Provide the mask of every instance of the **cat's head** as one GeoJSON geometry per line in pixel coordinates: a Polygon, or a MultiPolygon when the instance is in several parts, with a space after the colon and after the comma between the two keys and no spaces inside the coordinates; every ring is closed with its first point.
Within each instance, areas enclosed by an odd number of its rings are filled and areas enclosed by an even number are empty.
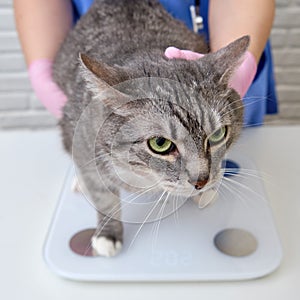
{"type": "Polygon", "coordinates": [[[82,73],[86,83],[86,87],[93,96],[94,101],[110,110],[98,131],[96,143],[96,153],[109,164],[112,178],[117,175],[125,185],[138,185],[145,187],[154,186],[181,195],[195,195],[212,186],[221,178],[221,163],[229,147],[238,138],[243,122],[243,107],[241,98],[228,84],[232,75],[241,62],[249,44],[249,37],[243,37],[214,53],[208,54],[196,61],[187,61],[180,59],[174,59],[168,60],[165,56],[158,59],[151,59],[146,55],[143,60],[138,58],[128,66],[109,66],[101,62],[97,62],[85,55],[81,55],[82,73]],[[136,184],[139,178],[141,183],[136,184]]]}

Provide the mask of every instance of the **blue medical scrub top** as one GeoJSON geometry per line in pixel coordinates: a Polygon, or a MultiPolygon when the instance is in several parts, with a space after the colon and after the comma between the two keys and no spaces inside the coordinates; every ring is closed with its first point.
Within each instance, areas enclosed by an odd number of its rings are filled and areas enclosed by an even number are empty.
{"type": "MultiPolygon", "coordinates": [[[[264,115],[267,113],[272,114],[277,113],[277,97],[275,88],[275,84],[273,68],[273,64],[270,41],[268,41],[260,60],[255,78],[243,100],[245,109],[244,114],[244,126],[251,126],[260,125],[263,123],[264,115]]],[[[189,7],[196,2],[193,0],[180,0],[176,1],[172,0],[160,0],[161,3],[172,16],[182,21],[192,30],[192,22],[189,7]]],[[[86,13],[93,2],[93,0],[73,0],[74,11],[75,19],[78,19],[82,15],[86,13]]],[[[209,0],[201,0],[200,13],[203,18],[204,24],[204,29],[198,32],[205,35],[208,42],[209,40],[208,23],[208,10],[209,0]]]]}

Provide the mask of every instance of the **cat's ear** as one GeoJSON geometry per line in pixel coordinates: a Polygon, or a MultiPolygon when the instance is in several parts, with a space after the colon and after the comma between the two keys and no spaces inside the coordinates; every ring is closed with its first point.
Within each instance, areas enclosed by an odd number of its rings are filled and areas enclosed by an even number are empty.
{"type": "MultiPolygon", "coordinates": [[[[102,62],[96,61],[85,54],[79,53],[79,59],[81,67],[81,72],[83,77],[87,84],[87,88],[91,91],[94,97],[98,97],[100,101],[102,101],[105,106],[109,107],[114,110],[118,108],[128,101],[128,96],[119,91],[112,86],[129,79],[127,74],[122,68],[118,67],[112,67],[102,62]]],[[[118,110],[120,114],[122,113],[118,110]]]]}
{"type": "Polygon", "coordinates": [[[103,81],[110,86],[115,85],[123,81],[127,80],[129,76],[128,75],[126,71],[120,67],[112,67],[102,62],[97,61],[82,53],[80,53],[79,56],[80,61],[82,65],[92,73],[99,79],[103,81]]]}
{"type": "Polygon", "coordinates": [[[226,84],[229,82],[231,77],[236,69],[240,66],[243,61],[246,52],[249,46],[250,40],[250,36],[244,36],[231,43],[225,47],[212,54],[214,58],[214,65],[219,75],[221,76],[219,81],[226,84]]]}

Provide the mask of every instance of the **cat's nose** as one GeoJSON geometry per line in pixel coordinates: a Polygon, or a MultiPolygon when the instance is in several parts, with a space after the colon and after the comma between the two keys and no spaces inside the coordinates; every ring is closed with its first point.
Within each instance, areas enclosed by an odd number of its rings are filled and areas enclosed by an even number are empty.
{"type": "Polygon", "coordinates": [[[207,183],[209,179],[209,177],[205,177],[207,178],[202,178],[200,179],[199,177],[197,181],[190,181],[191,184],[194,185],[195,189],[199,190],[203,188],[207,183]]]}

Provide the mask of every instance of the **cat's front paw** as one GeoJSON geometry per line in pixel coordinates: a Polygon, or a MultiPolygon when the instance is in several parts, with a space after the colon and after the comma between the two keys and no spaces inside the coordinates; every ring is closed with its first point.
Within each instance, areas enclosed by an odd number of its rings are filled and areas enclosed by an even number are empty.
{"type": "Polygon", "coordinates": [[[74,177],[71,185],[71,191],[74,193],[80,193],[81,191],[79,183],[77,177],[74,177]]]}
{"type": "Polygon", "coordinates": [[[101,236],[93,236],[92,239],[92,246],[97,255],[108,257],[111,257],[117,255],[121,250],[122,246],[122,242],[118,240],[115,240],[109,237],[101,236]]]}
{"type": "Polygon", "coordinates": [[[218,194],[217,190],[213,188],[210,189],[192,198],[195,203],[197,204],[200,209],[202,209],[213,203],[217,198],[218,194]]]}

